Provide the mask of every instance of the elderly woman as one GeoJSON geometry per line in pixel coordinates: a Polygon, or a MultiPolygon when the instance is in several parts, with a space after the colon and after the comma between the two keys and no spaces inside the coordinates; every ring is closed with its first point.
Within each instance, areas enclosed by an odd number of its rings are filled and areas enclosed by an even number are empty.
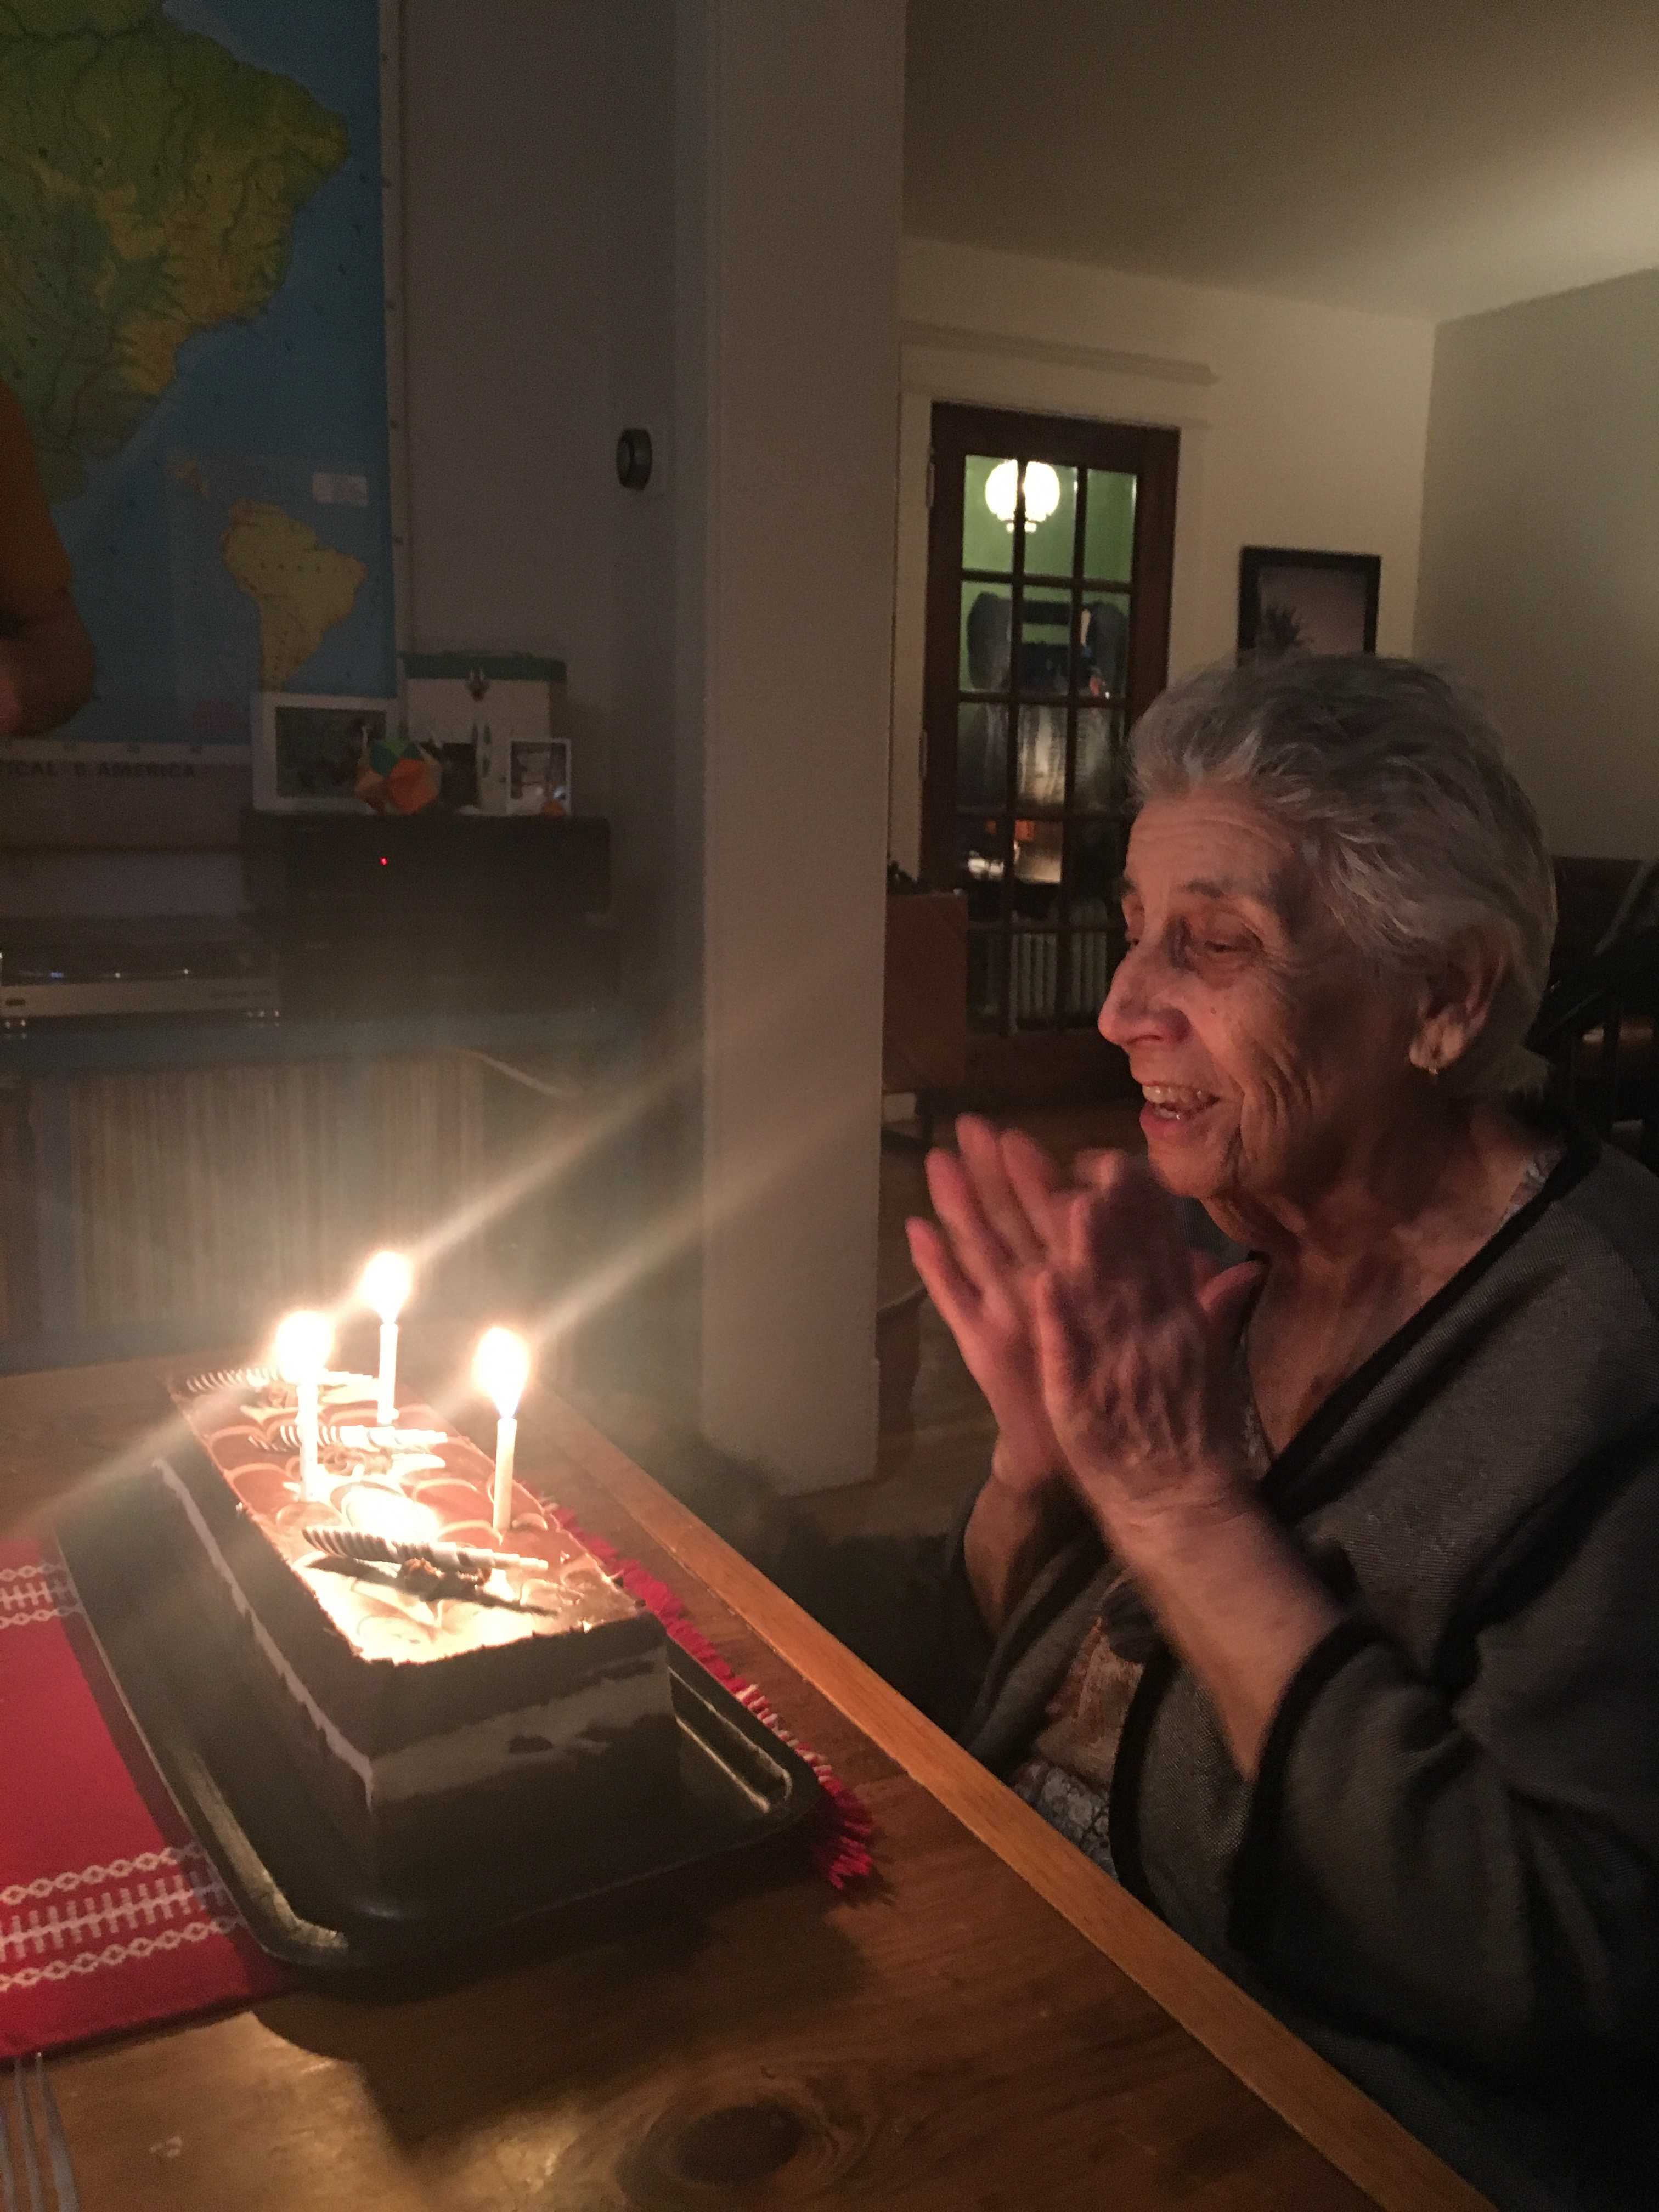
{"type": "Polygon", "coordinates": [[[1553,933],[1553,879],[1537,823],[1482,718],[1433,673],[1403,661],[1295,657],[1200,674],[1155,704],[1133,740],[1139,800],[1122,893],[1127,948],[1098,1021],[1142,1088],[1148,1163],[1099,1155],[1070,1188],[1033,1143],[968,1119],[928,1170],[939,1222],[909,1224],[914,1258],[999,1424],[992,1470],[946,1557],[914,1577],[896,1672],[1051,1823],[1341,2065],[1503,2205],[1659,2203],[1627,2078],[1659,2010],[1659,1184],[1624,1155],[1551,1133],[1513,1102],[1553,933]],[[1197,1201],[1241,1261],[1208,1275],[1183,1235],[1180,1200],[1197,1201]]]}

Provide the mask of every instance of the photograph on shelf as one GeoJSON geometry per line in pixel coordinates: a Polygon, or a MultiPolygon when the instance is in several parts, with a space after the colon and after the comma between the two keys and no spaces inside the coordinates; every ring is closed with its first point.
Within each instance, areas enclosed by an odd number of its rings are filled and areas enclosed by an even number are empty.
{"type": "Polygon", "coordinates": [[[507,809],[509,813],[566,815],[571,812],[570,750],[568,740],[557,738],[514,739],[510,745],[507,809]]]}
{"type": "Polygon", "coordinates": [[[1376,652],[1381,556],[1247,545],[1241,551],[1237,638],[1238,653],[1269,654],[1301,651],[1322,654],[1376,652]]]}
{"type": "Polygon", "coordinates": [[[372,749],[396,738],[398,702],[383,698],[261,693],[254,695],[252,734],[253,805],[263,811],[366,811],[368,802],[359,791],[372,749]]]}

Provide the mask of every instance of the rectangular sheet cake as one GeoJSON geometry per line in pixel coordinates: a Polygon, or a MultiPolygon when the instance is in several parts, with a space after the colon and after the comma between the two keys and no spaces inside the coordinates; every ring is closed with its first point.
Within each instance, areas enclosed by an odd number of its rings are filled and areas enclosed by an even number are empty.
{"type": "Polygon", "coordinates": [[[163,1496],[175,1516],[188,1589],[229,1633],[258,1702],[367,1875],[391,1886],[465,1871],[579,1832],[588,1838],[677,1787],[677,1735],[663,1628],[517,1485],[510,1535],[498,1539],[489,1523],[490,1462],[425,1407],[401,1407],[395,1429],[375,1428],[371,1378],[331,1376],[323,1391],[319,1497],[301,1497],[292,1393],[254,1371],[184,1378],[172,1389],[185,1431],[157,1464],[163,1496]],[[387,1537],[514,1552],[536,1564],[497,1572],[483,1589],[392,1566],[361,1566],[327,1556],[306,1534],[313,1528],[363,1529],[387,1537]]]}

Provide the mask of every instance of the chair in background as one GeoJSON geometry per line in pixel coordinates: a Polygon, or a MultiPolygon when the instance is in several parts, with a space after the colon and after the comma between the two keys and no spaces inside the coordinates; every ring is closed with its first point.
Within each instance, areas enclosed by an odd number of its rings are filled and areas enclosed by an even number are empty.
{"type": "MultiPolygon", "coordinates": [[[[960,1091],[965,1080],[967,1056],[967,904],[960,894],[909,891],[888,896],[886,909],[882,1080],[883,1094],[914,1093],[921,1146],[930,1144],[939,1097],[960,1091]]],[[[895,1133],[884,1131],[887,1141],[893,1141],[895,1133]]]]}
{"type": "Polygon", "coordinates": [[[1549,1100],[1579,1122],[1630,1151],[1648,1167],[1659,1172],[1659,927],[1646,927],[1621,937],[1577,966],[1548,989],[1528,1042],[1550,1065],[1549,1100]]]}

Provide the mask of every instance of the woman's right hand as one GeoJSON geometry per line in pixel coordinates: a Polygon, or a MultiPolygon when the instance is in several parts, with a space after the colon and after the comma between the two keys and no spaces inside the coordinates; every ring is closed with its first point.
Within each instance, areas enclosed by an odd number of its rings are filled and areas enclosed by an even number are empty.
{"type": "Polygon", "coordinates": [[[927,1158],[927,1182],[939,1221],[910,1218],[906,1228],[913,1261],[999,1425],[991,1479],[1012,1497],[1036,1500],[1061,1480],[1064,1463],[1042,1399],[1030,1304],[1030,1284],[1050,1257],[1050,1236],[1064,1193],[1054,1164],[1033,1140],[1017,1132],[1000,1135],[985,1121],[965,1115],[956,1122],[959,1156],[935,1149],[927,1158]]]}

